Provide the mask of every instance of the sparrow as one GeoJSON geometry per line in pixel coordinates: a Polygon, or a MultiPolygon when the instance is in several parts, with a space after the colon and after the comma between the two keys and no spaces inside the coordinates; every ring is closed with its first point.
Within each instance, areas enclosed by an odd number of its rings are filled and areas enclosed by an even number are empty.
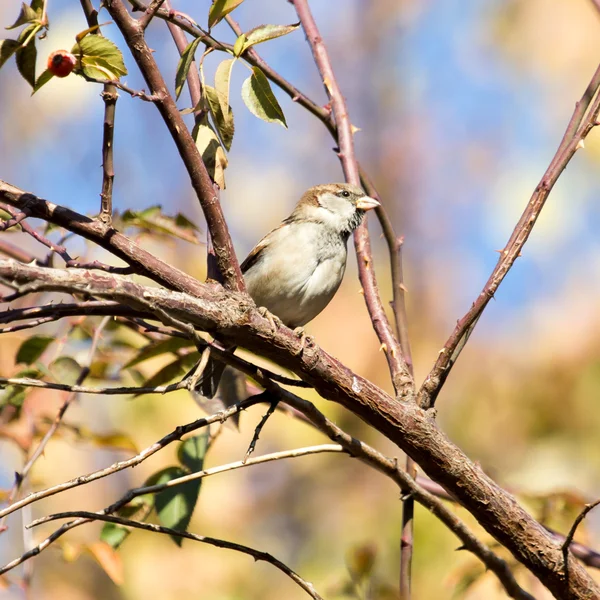
{"type": "Polygon", "coordinates": [[[248,292],[258,307],[263,307],[292,329],[301,327],[316,317],[329,303],[339,288],[345,272],[347,257],[347,242],[350,235],[362,222],[365,212],[380,205],[378,201],[367,196],[360,187],[344,183],[317,185],[305,192],[289,217],[263,238],[250,253],[241,266],[248,292]]]}
{"type": "MultiPolygon", "coordinates": [[[[366,195],[360,187],[344,183],[334,183],[315,186],[307,190],[298,202],[290,216],[260,240],[241,265],[247,291],[261,311],[276,326],[282,323],[303,335],[302,327],[317,316],[329,303],[337,291],[342,281],[346,267],[348,238],[362,222],[365,212],[380,205],[378,201],[366,195]]],[[[211,359],[202,376],[201,394],[206,398],[213,398],[225,366],[211,359]]],[[[223,398],[225,405],[231,404],[223,398]]]]}

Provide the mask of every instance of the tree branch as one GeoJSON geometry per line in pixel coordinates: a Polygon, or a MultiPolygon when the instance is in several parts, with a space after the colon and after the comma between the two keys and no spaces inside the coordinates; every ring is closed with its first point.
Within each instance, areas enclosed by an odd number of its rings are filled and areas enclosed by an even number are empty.
{"type": "Polygon", "coordinates": [[[0,260],[0,276],[18,284],[36,280],[49,290],[92,294],[99,298],[107,298],[155,314],[158,319],[171,326],[176,319],[185,331],[195,328],[217,334],[225,341],[240,345],[275,361],[280,365],[290,369],[315,388],[319,394],[346,407],[389,438],[418,463],[429,476],[444,487],[474,515],[484,528],[535,574],[557,597],[588,598],[590,590],[600,591],[583,568],[571,557],[569,566],[570,578],[566,587],[562,566],[563,560],[560,545],[516,501],[510,494],[500,488],[438,429],[432,415],[411,402],[397,402],[371,383],[352,372],[315,345],[302,343],[289,328],[282,327],[274,332],[268,320],[261,316],[247,296],[206,284],[197,285],[197,297],[139,284],[121,276],[93,271],[45,269],[8,260],[0,260]]]}
{"type": "MultiPolygon", "coordinates": [[[[237,551],[250,556],[256,561],[263,561],[271,564],[284,573],[298,585],[310,596],[316,600],[323,600],[321,596],[315,591],[313,585],[302,578],[289,567],[270,554],[244,545],[206,536],[202,536],[161,526],[108,515],[104,514],[84,511],[74,511],[55,514],[38,521],[35,525],[52,520],[68,518],[77,518],[77,520],[67,524],[70,528],[87,522],[100,521],[115,523],[120,525],[192,540],[223,548],[237,551]]],[[[59,529],[56,533],[65,533],[59,529]]],[[[0,574],[5,571],[1,568],[0,574]]]]}
{"type": "Polygon", "coordinates": [[[497,263],[483,289],[468,311],[458,322],[453,332],[446,342],[435,363],[418,393],[418,403],[425,408],[432,407],[453,366],[469,338],[484,310],[518,257],[524,246],[554,185],[578,149],[583,148],[583,141],[591,130],[596,125],[600,108],[600,97],[597,93],[600,86],[600,64],[575,109],[559,147],[548,168],[533,193],[519,221],[515,227],[497,263]],[[585,115],[595,95],[593,104],[584,120],[585,115]]]}
{"type": "Polygon", "coordinates": [[[97,480],[122,470],[136,466],[166,446],[181,439],[183,435],[199,429],[216,422],[224,422],[234,415],[254,405],[265,401],[259,396],[254,396],[212,415],[197,420],[182,426],[179,426],[159,440],[136,455],[126,460],[117,462],[105,468],[70,480],[30,494],[0,511],[0,519],[20,509],[37,501],[59,493],[97,480]]]}
{"type": "MultiPolygon", "coordinates": [[[[414,381],[406,364],[399,344],[394,335],[381,301],[375,274],[366,218],[354,234],[354,240],[360,281],[363,288],[366,303],[373,326],[386,356],[396,395],[405,400],[414,396],[414,381]]],[[[310,46],[332,108],[335,121],[339,148],[338,155],[347,181],[357,186],[361,184],[358,166],[354,153],[353,134],[346,104],[338,84],[325,46],[306,0],[292,0],[310,46]]]]}
{"type": "Polygon", "coordinates": [[[173,98],[169,92],[151,51],[144,38],[144,31],[139,22],[131,17],[121,0],[112,0],[106,4],[106,8],[120,30],[152,94],[159,97],[154,103],[161,115],[175,143],[190,177],[191,183],[201,204],[214,245],[217,262],[227,288],[238,291],[245,291],[245,285],[218,197],[218,190],[214,187],[202,158],[173,98]]]}
{"type": "Polygon", "coordinates": [[[0,180],[0,201],[19,209],[27,208],[31,212],[31,216],[62,227],[95,243],[130,265],[138,275],[144,276],[168,288],[194,294],[201,289],[202,284],[196,279],[157,258],[137,245],[134,241],[119,232],[111,226],[71,210],[35,196],[0,180]]]}

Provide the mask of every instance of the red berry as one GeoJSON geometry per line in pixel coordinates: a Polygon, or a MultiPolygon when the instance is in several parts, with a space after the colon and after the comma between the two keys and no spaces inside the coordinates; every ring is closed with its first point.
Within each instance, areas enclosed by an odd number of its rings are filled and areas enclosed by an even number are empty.
{"type": "Polygon", "coordinates": [[[65,50],[57,50],[48,56],[47,68],[53,75],[61,78],[69,75],[73,70],[77,62],[76,57],[72,54],[65,50]]]}

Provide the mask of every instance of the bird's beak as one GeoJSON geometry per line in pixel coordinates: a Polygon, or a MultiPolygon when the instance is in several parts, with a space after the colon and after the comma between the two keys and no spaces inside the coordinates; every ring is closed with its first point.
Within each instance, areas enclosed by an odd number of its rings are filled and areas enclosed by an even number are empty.
{"type": "Polygon", "coordinates": [[[356,207],[360,210],[367,211],[374,208],[380,206],[380,202],[368,196],[365,196],[358,199],[356,203],[356,207]]]}

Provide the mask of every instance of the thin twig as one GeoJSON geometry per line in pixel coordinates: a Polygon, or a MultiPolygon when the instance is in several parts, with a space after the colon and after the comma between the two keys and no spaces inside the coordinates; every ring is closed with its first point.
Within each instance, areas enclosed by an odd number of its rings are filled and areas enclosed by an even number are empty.
{"type": "MultiPolygon", "coordinates": [[[[7,499],[8,504],[12,503],[14,499],[18,494],[24,481],[35,463],[43,453],[47,445],[58,428],[66,412],[76,396],[76,392],[71,392],[64,400],[51,425],[20,472],[15,474],[15,481],[7,499]]],[[[82,368],[76,379],[76,385],[80,385],[89,375],[92,362],[94,358],[98,342],[102,332],[108,321],[109,317],[105,317],[94,331],[91,345],[86,363],[82,368]]],[[[5,516],[0,519],[0,531],[4,526],[5,516]]]]}
{"type": "Polygon", "coordinates": [[[590,511],[600,504],[600,499],[599,499],[591,503],[587,504],[576,518],[571,527],[566,537],[562,546],[562,550],[564,562],[564,572],[567,583],[569,579],[569,549],[572,543],[578,527],[590,511]]]}
{"type": "MultiPolygon", "coordinates": [[[[102,183],[100,212],[98,217],[103,223],[110,225],[112,221],[112,195],[114,179],[114,162],[113,153],[116,104],[118,97],[115,86],[110,83],[104,83],[104,88],[101,96],[105,106],[103,128],[102,159],[103,179],[102,183]]],[[[89,28],[97,28],[91,32],[95,35],[102,36],[101,30],[98,26],[98,13],[93,7],[91,0],[80,0],[89,28]]]]}
{"type": "Polygon", "coordinates": [[[141,28],[144,30],[146,29],[158,10],[159,10],[165,1],[166,0],[152,0],[148,7],[145,11],[143,15],[139,17],[138,21],[141,28]]]}
{"type": "MultiPolygon", "coordinates": [[[[195,61],[192,61],[188,70],[187,79],[189,93],[192,107],[199,106],[202,94],[202,87],[198,69],[195,61]]],[[[170,21],[166,21],[170,33],[174,41],[180,55],[184,52],[188,44],[184,33],[182,29],[170,21]]],[[[164,5],[165,9],[171,12],[172,10],[169,0],[165,0],[164,5]]]]}
{"type": "Polygon", "coordinates": [[[274,400],[270,405],[268,409],[255,429],[252,439],[247,450],[244,458],[242,462],[244,463],[248,462],[249,457],[254,451],[259,438],[261,432],[269,418],[275,411],[279,403],[279,400],[274,400]]]}
{"type": "Polygon", "coordinates": [[[57,304],[53,304],[15,309],[1,312],[0,315],[0,323],[7,323],[34,318],[36,319],[41,318],[50,317],[54,320],[72,316],[118,316],[129,317],[152,318],[151,314],[142,312],[115,302],[102,300],[104,301],[93,301],[57,304]]]}
{"type": "Polygon", "coordinates": [[[104,395],[116,395],[165,394],[187,388],[188,380],[184,379],[176,383],[151,387],[137,387],[133,386],[113,387],[103,387],[99,388],[84,386],[76,384],[65,384],[50,382],[29,378],[10,378],[0,377],[0,386],[12,385],[64,391],[76,394],[81,393],[85,394],[104,395]]]}
{"type": "MultiPolygon", "coordinates": [[[[16,212],[11,218],[5,221],[0,221],[0,231],[5,231],[19,224],[30,215],[26,212],[16,212]]],[[[1,207],[4,209],[6,207],[1,207]]]]}
{"type": "MultiPolygon", "coordinates": [[[[354,239],[359,275],[365,299],[372,323],[386,356],[396,395],[404,399],[414,396],[414,383],[403,357],[402,351],[388,320],[380,298],[374,267],[366,219],[354,234],[354,239]]],[[[324,43],[306,0],[291,0],[305,33],[331,105],[336,126],[339,149],[338,155],[347,181],[355,185],[360,185],[360,177],[357,162],[355,158],[352,127],[345,102],[338,84],[324,43]]]]}
{"type": "Polygon", "coordinates": [[[553,187],[567,165],[578,150],[582,148],[584,139],[596,124],[600,107],[598,92],[600,85],[600,65],[594,74],[583,95],[577,104],[562,140],[555,155],[527,204],[505,247],[500,253],[500,257],[482,291],[473,303],[470,309],[458,322],[453,332],[446,342],[431,370],[418,393],[418,404],[424,408],[432,407],[452,368],[470,336],[488,303],[521,253],[553,187]],[[595,96],[594,104],[588,110],[595,96]]]}
{"type": "MultiPolygon", "coordinates": [[[[365,221],[354,233],[354,239],[360,279],[371,320],[387,359],[391,377],[396,395],[404,400],[414,400],[415,388],[413,375],[407,359],[410,350],[402,348],[389,323],[380,297],[375,273],[368,229],[365,221]]],[[[310,46],[332,108],[336,125],[339,148],[338,156],[342,164],[346,180],[356,185],[361,183],[358,164],[354,153],[353,132],[346,104],[336,79],[327,50],[311,12],[307,0],[292,0],[310,46]]],[[[400,580],[400,597],[404,600],[411,600],[411,572],[413,545],[414,511],[414,502],[411,496],[404,498],[401,541],[400,580]]],[[[415,465],[411,458],[407,456],[407,472],[416,477],[415,465]]]]}
{"type": "MultiPolygon", "coordinates": [[[[77,518],[77,520],[67,524],[71,529],[74,524],[82,524],[86,522],[101,521],[118,524],[120,525],[192,540],[212,545],[218,547],[237,551],[250,556],[256,561],[263,561],[272,565],[281,571],[296,583],[311,597],[315,600],[323,600],[321,596],[315,591],[313,585],[302,578],[289,567],[268,553],[240,544],[206,536],[202,536],[157,525],[98,513],[83,511],[74,511],[70,512],[57,513],[46,518],[46,521],[67,518],[77,518]]],[[[5,573],[4,569],[0,569],[0,574],[5,573]]],[[[64,532],[59,529],[55,534],[64,532]]]]}
{"type": "Polygon", "coordinates": [[[185,425],[179,426],[156,442],[129,459],[117,462],[103,469],[85,475],[79,476],[70,480],[30,494],[0,511],[0,519],[24,507],[37,501],[67,490],[92,482],[125,469],[136,466],[166,446],[181,439],[185,434],[195,431],[216,422],[223,422],[243,410],[264,401],[256,395],[239,403],[212,415],[198,419],[185,425]]]}
{"type": "Polygon", "coordinates": [[[34,261],[38,261],[37,257],[36,257],[19,247],[4,240],[0,240],[0,253],[25,263],[30,263],[34,261]]]}
{"type": "MultiPolygon", "coordinates": [[[[131,502],[134,498],[148,494],[157,494],[164,490],[208,477],[242,468],[275,461],[301,457],[323,453],[345,453],[347,452],[340,444],[322,444],[298,448],[292,450],[280,451],[221,465],[175,478],[164,483],[131,489],[118,500],[104,510],[105,514],[113,514],[131,502]]],[[[44,522],[46,518],[41,518],[30,525],[35,526],[44,522]]]]}

